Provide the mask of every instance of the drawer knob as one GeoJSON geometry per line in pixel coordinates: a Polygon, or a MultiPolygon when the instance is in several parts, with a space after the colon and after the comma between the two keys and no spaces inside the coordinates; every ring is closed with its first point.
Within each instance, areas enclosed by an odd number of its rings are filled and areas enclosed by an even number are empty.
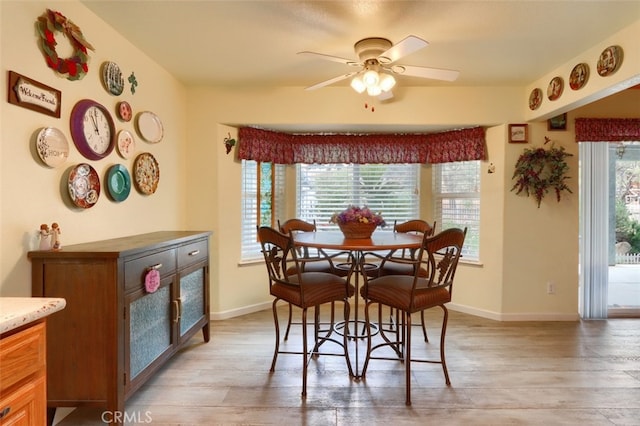
{"type": "Polygon", "coordinates": [[[0,420],[7,416],[10,412],[11,410],[11,406],[3,408],[0,412],[0,420]]]}
{"type": "Polygon", "coordinates": [[[199,254],[200,252],[200,250],[195,250],[193,251],[188,253],[189,256],[195,256],[199,254]]]}

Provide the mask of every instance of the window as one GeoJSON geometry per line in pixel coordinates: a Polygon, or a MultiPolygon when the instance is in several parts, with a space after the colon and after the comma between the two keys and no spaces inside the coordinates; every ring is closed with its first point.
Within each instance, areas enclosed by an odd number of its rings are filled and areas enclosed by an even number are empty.
{"type": "Polygon", "coordinates": [[[437,222],[437,228],[442,229],[453,227],[468,228],[462,254],[466,260],[479,260],[480,191],[480,161],[460,162],[433,164],[433,191],[435,211],[434,217],[437,222]]]}
{"type": "Polygon", "coordinates": [[[256,228],[258,225],[277,226],[276,221],[284,207],[284,188],[285,170],[284,166],[270,163],[260,163],[255,161],[243,160],[242,165],[242,226],[241,261],[248,261],[262,259],[261,248],[257,238],[256,228]]]}
{"type": "Polygon", "coordinates": [[[337,225],[328,223],[332,214],[343,210],[350,204],[361,206],[366,205],[374,211],[381,212],[388,225],[387,229],[392,229],[394,220],[403,221],[419,216],[419,165],[415,164],[297,164],[297,193],[296,214],[298,218],[309,221],[315,220],[318,230],[337,228],[337,225]]]}

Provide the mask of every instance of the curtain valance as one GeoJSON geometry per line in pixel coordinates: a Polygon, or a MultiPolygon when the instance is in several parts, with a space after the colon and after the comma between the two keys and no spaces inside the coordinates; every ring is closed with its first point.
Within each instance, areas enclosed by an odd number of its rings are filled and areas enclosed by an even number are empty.
{"type": "Polygon", "coordinates": [[[576,142],[598,142],[602,141],[607,142],[636,141],[640,141],[640,119],[636,118],[620,119],[577,118],[575,121],[575,132],[576,142]]]}
{"type": "Polygon", "coordinates": [[[287,164],[303,163],[310,164],[324,164],[347,163],[359,164],[372,163],[439,163],[459,161],[481,160],[486,158],[485,133],[483,127],[450,131],[434,134],[289,134],[248,127],[244,127],[239,130],[239,143],[238,154],[240,159],[287,164]]]}

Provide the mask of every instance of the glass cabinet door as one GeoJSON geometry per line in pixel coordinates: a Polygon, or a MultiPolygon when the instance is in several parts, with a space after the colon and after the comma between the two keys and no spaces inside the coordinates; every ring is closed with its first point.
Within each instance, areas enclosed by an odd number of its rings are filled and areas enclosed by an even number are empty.
{"type": "Polygon", "coordinates": [[[201,266],[187,270],[181,274],[179,285],[180,313],[180,321],[179,332],[181,338],[196,325],[201,325],[203,319],[205,315],[205,268],[201,266]]]}
{"type": "Polygon", "coordinates": [[[173,280],[166,280],[154,293],[147,293],[143,291],[133,294],[129,300],[129,322],[128,326],[129,350],[129,381],[133,381],[136,377],[156,360],[172,349],[172,324],[176,315],[173,300],[173,280]]]}

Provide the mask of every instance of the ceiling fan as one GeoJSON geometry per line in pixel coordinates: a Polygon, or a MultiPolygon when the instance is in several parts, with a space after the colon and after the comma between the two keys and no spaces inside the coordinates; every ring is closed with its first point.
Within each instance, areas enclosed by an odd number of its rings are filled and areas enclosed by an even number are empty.
{"type": "Polygon", "coordinates": [[[347,73],[313,85],[304,90],[315,90],[338,82],[353,77],[351,81],[351,87],[359,93],[367,92],[371,96],[375,96],[385,100],[392,97],[391,90],[396,83],[394,75],[401,75],[448,81],[454,81],[458,77],[459,71],[435,68],[396,64],[399,59],[427,46],[428,42],[418,37],[411,35],[394,45],[389,39],[377,37],[365,38],[355,43],[354,48],[358,61],[309,51],[298,52],[298,54],[341,63],[361,69],[347,73]]]}

